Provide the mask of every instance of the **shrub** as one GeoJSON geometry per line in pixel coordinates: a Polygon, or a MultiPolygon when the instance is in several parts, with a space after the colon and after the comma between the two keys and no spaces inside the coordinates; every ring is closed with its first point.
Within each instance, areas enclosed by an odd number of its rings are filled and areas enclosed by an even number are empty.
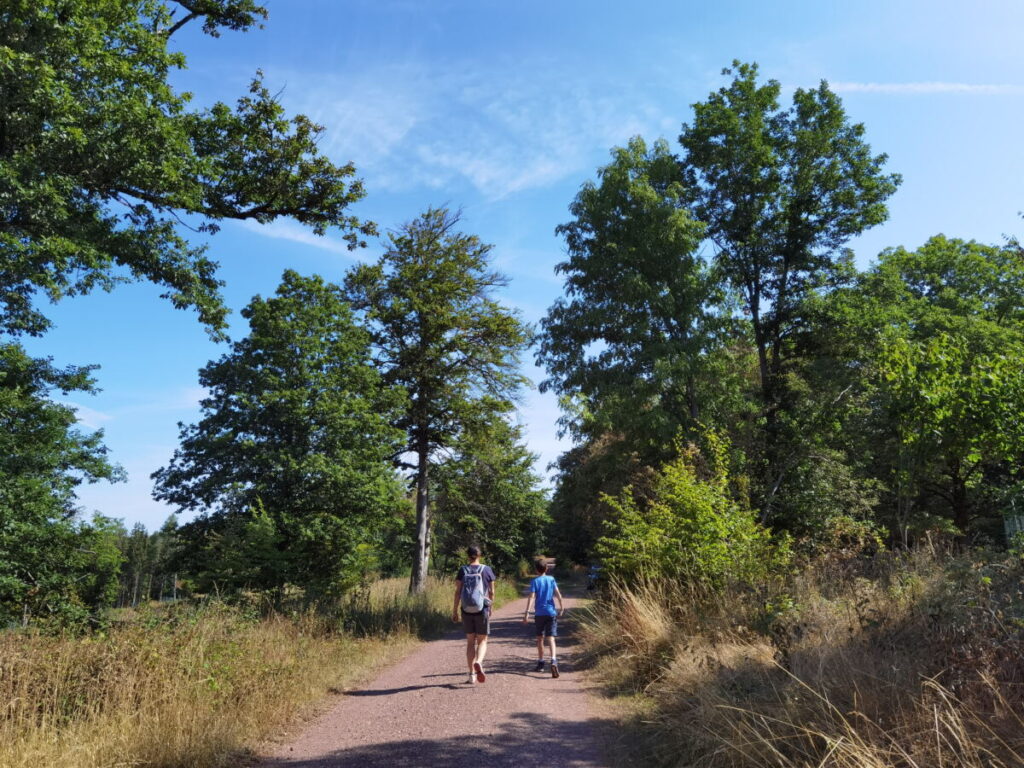
{"type": "Polygon", "coordinates": [[[758,523],[754,511],[732,498],[726,460],[728,445],[725,439],[710,431],[704,434],[704,450],[692,445],[680,448],[678,457],[664,466],[655,478],[653,493],[647,502],[639,502],[629,486],[616,498],[605,495],[604,500],[613,510],[607,533],[597,541],[597,552],[612,577],[634,582],[640,580],[673,579],[721,587],[730,582],[751,584],[763,581],[784,568],[790,557],[787,540],[773,541],[770,532],[758,523]]]}

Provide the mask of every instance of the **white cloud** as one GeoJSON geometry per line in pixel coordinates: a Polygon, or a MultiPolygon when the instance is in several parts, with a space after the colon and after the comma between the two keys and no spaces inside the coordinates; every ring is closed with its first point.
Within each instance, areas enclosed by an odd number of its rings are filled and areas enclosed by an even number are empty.
{"type": "Polygon", "coordinates": [[[237,223],[242,227],[256,233],[270,238],[286,240],[314,247],[336,253],[352,256],[352,252],[348,248],[346,243],[328,236],[318,236],[308,228],[292,220],[278,219],[270,223],[263,224],[250,220],[244,220],[237,223]]]}
{"type": "Polygon", "coordinates": [[[114,418],[112,415],[71,401],[64,401],[63,404],[74,409],[76,413],[77,421],[86,427],[92,429],[99,429],[104,423],[109,421],[114,418]]]}
{"type": "Polygon", "coordinates": [[[651,137],[665,128],[667,117],[636,89],[618,88],[604,81],[585,84],[563,78],[554,64],[535,64],[527,70],[518,65],[483,72],[466,70],[449,65],[414,61],[388,65],[354,75],[287,76],[290,85],[283,95],[290,105],[328,128],[321,145],[337,162],[353,161],[370,190],[406,191],[417,187],[438,188],[465,181],[487,199],[494,200],[528,189],[546,186],[580,171],[589,172],[595,148],[607,149],[639,133],[651,137]]]}
{"type": "Polygon", "coordinates": [[[855,92],[891,94],[926,94],[949,93],[992,95],[1001,95],[1024,94],[1024,86],[1008,84],[979,84],[948,82],[916,82],[894,83],[859,82],[831,82],[830,86],[833,91],[851,93],[855,92]]]}

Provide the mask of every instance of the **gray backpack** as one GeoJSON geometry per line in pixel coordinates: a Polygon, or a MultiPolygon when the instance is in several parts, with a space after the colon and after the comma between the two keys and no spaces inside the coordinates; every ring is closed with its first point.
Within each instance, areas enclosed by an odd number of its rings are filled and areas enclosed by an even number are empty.
{"type": "Polygon", "coordinates": [[[485,565],[476,565],[476,571],[469,570],[474,566],[466,566],[463,570],[462,578],[461,605],[463,611],[467,613],[479,613],[483,611],[486,605],[485,601],[486,591],[484,587],[484,581],[483,574],[485,565]]]}

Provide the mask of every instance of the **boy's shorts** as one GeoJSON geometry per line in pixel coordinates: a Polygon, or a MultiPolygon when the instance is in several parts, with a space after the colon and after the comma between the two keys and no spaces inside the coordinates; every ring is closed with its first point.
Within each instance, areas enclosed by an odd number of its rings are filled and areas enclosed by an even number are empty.
{"type": "Polygon", "coordinates": [[[541,637],[546,636],[557,637],[557,620],[556,616],[535,616],[536,637],[541,637]]]}
{"type": "Polygon", "coordinates": [[[487,609],[479,613],[469,613],[465,611],[461,611],[462,622],[463,628],[466,634],[489,635],[489,617],[490,611],[487,609]]]}

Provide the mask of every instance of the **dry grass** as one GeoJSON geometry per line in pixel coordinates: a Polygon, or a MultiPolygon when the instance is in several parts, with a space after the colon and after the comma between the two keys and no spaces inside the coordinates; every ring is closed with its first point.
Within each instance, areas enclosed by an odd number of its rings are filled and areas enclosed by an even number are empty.
{"type": "Polygon", "coordinates": [[[133,766],[172,768],[237,765],[240,754],[318,701],[332,688],[344,688],[407,650],[424,631],[422,621],[435,628],[449,617],[453,587],[451,581],[434,581],[426,597],[411,599],[404,597],[405,580],[389,580],[373,586],[358,605],[359,615],[343,614],[344,625],[360,625],[360,637],[338,629],[338,620],[312,615],[253,619],[238,609],[218,604],[145,611],[105,633],[65,638],[10,632],[0,634],[0,699],[5,708],[0,716],[0,764],[6,768],[133,766]]]}
{"type": "Polygon", "coordinates": [[[641,702],[629,724],[628,764],[745,767],[922,768],[998,768],[1024,764],[1024,601],[1021,563],[983,556],[942,559],[921,553],[909,557],[881,556],[869,562],[837,561],[818,563],[790,581],[756,593],[745,591],[700,596],[663,585],[613,589],[590,621],[588,647],[598,660],[598,671],[613,692],[639,692],[641,702]]]}

